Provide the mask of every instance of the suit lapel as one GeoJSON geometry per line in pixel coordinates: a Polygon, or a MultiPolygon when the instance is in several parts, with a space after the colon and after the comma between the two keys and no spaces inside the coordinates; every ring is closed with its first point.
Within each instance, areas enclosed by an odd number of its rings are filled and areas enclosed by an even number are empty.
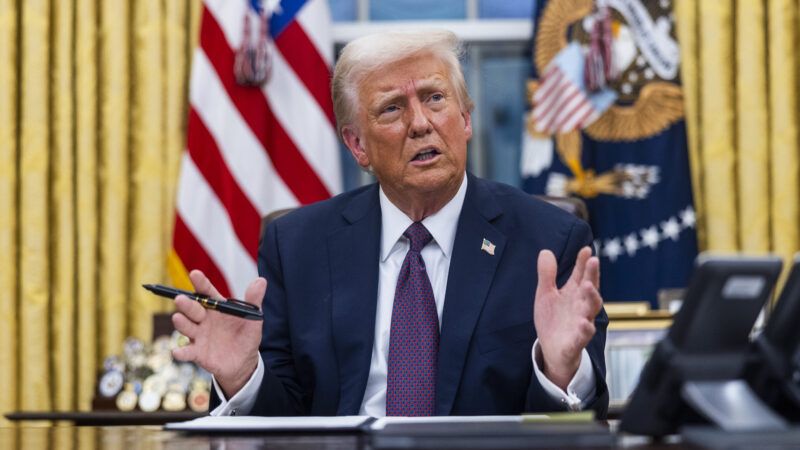
{"type": "Polygon", "coordinates": [[[436,415],[449,415],[452,409],[472,335],[506,244],[506,237],[490,222],[503,213],[492,195],[479,179],[469,176],[468,189],[460,217],[451,258],[442,321],[436,389],[437,400],[436,415]],[[494,255],[481,249],[484,239],[495,245],[494,255]]]}
{"type": "Polygon", "coordinates": [[[342,215],[349,224],[331,234],[328,239],[332,289],[332,319],[333,337],[340,383],[340,398],[337,415],[354,415],[358,413],[366,387],[373,346],[378,283],[378,271],[381,219],[376,185],[354,198],[343,211],[342,215]]]}

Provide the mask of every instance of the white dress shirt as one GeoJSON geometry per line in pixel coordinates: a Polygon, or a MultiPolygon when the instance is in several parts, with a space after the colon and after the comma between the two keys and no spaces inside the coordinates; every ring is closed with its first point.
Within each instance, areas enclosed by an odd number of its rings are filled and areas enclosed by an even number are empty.
{"type": "MultiPolygon", "coordinates": [[[[402,264],[409,247],[409,242],[402,233],[414,222],[395,206],[381,188],[379,193],[382,218],[382,223],[377,304],[375,326],[375,336],[367,384],[359,414],[375,417],[385,416],[389,335],[396,284],[402,264]]],[[[466,174],[457,193],[442,209],[421,221],[434,239],[421,252],[433,290],[440,327],[451,258],[459,216],[465,199],[467,184],[466,174]]],[[[538,366],[541,357],[537,338],[532,350],[533,365],[536,377],[548,394],[559,400],[571,410],[579,410],[595,396],[595,377],[588,353],[584,348],[579,369],[569,384],[565,392],[545,377],[538,366]]],[[[264,374],[264,363],[259,359],[256,371],[243,388],[230,399],[226,399],[215,380],[214,387],[222,402],[210,415],[246,414],[251,410],[264,374]]]]}

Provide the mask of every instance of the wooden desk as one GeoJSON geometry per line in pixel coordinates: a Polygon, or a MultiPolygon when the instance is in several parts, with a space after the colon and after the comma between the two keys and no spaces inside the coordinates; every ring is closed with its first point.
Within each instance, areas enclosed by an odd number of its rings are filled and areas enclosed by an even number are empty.
{"type": "Polygon", "coordinates": [[[78,426],[109,426],[132,425],[162,425],[166,423],[184,421],[207,415],[206,413],[186,412],[154,412],[150,413],[138,412],[104,411],[93,411],[91,412],[17,412],[9,413],[5,417],[12,421],[69,421],[78,426]]]}
{"type": "MultiPolygon", "coordinates": [[[[90,450],[121,449],[150,450],[193,450],[198,449],[253,450],[257,449],[278,450],[304,450],[308,449],[343,450],[372,450],[369,435],[344,433],[334,434],[294,434],[192,435],[166,431],[159,426],[117,426],[113,427],[71,426],[27,426],[0,428],[0,449],[7,450],[22,449],[29,450],[90,450]]],[[[637,438],[633,440],[622,440],[616,448],[654,450],[662,449],[669,450],[698,448],[678,443],[653,444],[637,438]]],[[[537,448],[533,445],[526,448],[537,448]]],[[[603,447],[590,447],[598,449],[603,447]]]]}
{"type": "Polygon", "coordinates": [[[267,449],[274,450],[285,449],[298,450],[315,449],[338,450],[365,449],[365,436],[340,434],[334,435],[188,435],[162,430],[161,426],[129,426],[107,427],[47,426],[49,427],[36,427],[0,428],[0,450],[107,450],[190,450],[205,449],[246,450],[267,449]]]}

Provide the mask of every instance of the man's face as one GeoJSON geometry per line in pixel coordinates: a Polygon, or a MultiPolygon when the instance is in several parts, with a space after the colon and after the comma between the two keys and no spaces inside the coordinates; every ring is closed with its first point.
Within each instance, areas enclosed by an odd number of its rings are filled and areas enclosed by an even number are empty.
{"type": "Polygon", "coordinates": [[[383,188],[390,195],[416,195],[458,189],[465,171],[467,143],[472,134],[470,114],[461,110],[455,87],[451,84],[446,64],[429,53],[421,53],[393,63],[368,75],[359,86],[357,112],[354,126],[345,127],[342,135],[359,165],[365,168],[370,167],[383,188]]]}

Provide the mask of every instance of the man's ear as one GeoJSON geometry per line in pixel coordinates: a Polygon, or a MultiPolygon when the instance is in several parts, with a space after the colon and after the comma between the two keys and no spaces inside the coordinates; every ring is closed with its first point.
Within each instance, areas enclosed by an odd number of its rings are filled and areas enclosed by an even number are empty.
{"type": "Polygon", "coordinates": [[[370,164],[369,159],[365,150],[362,145],[360,137],[356,130],[352,126],[347,126],[342,129],[342,136],[345,144],[349,149],[357,164],[364,169],[368,168],[370,164]]]}
{"type": "Polygon", "coordinates": [[[465,126],[465,131],[467,139],[468,140],[472,137],[472,133],[471,114],[469,111],[462,111],[462,113],[461,113],[465,123],[464,128],[465,126]]]}

